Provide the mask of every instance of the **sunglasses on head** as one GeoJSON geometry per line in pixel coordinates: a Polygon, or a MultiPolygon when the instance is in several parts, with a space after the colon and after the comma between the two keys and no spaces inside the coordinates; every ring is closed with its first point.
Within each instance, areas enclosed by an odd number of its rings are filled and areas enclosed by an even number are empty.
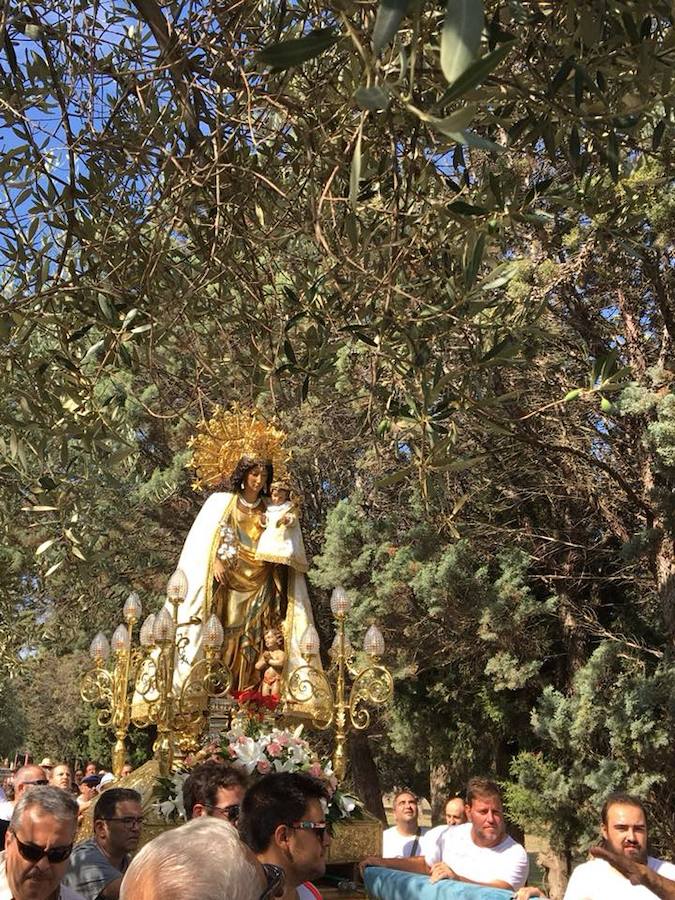
{"type": "Polygon", "coordinates": [[[262,864],[267,883],[266,888],[260,896],[259,900],[271,900],[282,895],[285,887],[285,873],[283,868],[274,864],[266,863],[262,864]]]}
{"type": "Polygon", "coordinates": [[[320,842],[323,842],[326,833],[329,829],[329,825],[325,821],[321,822],[305,821],[298,822],[292,823],[287,827],[297,830],[308,830],[312,831],[320,842]]]}
{"type": "Polygon", "coordinates": [[[238,820],[240,813],[240,804],[233,804],[228,806],[224,806],[206,805],[205,808],[214,814],[227,819],[234,824],[238,820]]]}
{"type": "Polygon", "coordinates": [[[65,846],[53,847],[48,849],[32,843],[26,843],[20,840],[13,829],[11,832],[17,845],[20,855],[26,860],[32,863],[36,863],[46,856],[50,864],[60,863],[66,860],[71,854],[73,847],[72,843],[65,846]]]}

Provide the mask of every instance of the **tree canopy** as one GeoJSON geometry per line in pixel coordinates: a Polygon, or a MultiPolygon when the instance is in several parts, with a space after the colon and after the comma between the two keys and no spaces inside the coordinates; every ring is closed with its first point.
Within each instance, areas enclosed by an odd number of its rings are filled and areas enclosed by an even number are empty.
{"type": "Polygon", "coordinates": [[[662,736],[672,733],[672,641],[675,634],[672,501],[675,454],[672,135],[673,5],[665,0],[530,2],[507,0],[233,3],[51,2],[7,5],[2,20],[0,269],[4,302],[0,311],[0,558],[4,573],[0,606],[2,672],[20,677],[46,654],[79,654],[99,627],[111,629],[131,588],[154,607],[200,501],[189,489],[187,439],[216,403],[255,404],[279,417],[295,447],[295,473],[304,495],[304,533],[315,556],[314,599],[324,637],[330,637],[324,594],[338,579],[357,592],[356,622],[379,615],[398,666],[397,708],[370,743],[393,773],[430,757],[419,742],[432,735],[439,789],[483,765],[510,781],[513,815],[551,831],[530,801],[538,793],[560,813],[553,842],[564,854],[588,836],[602,791],[627,782],[655,802],[664,841],[675,829],[662,736]],[[604,712],[585,735],[590,696],[604,712]]]}

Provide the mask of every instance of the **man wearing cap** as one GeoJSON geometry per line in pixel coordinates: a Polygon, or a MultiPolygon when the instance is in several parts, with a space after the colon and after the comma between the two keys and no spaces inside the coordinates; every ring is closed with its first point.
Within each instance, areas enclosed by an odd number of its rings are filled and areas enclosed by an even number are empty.
{"type": "Polygon", "coordinates": [[[101,776],[95,774],[85,775],[81,781],[79,787],[79,794],[77,798],[80,814],[80,822],[82,817],[95,801],[98,795],[97,789],[101,779],[101,776]]]}
{"type": "Polygon", "coordinates": [[[51,786],[39,786],[29,791],[24,790],[14,809],[5,844],[5,849],[0,855],[0,900],[83,900],[78,894],[61,884],[61,880],[68,863],[76,830],[77,806],[73,798],[63,791],[51,786]]]}
{"type": "Polygon", "coordinates": [[[55,766],[54,762],[49,757],[45,757],[39,764],[46,774],[49,781],[51,779],[52,771],[55,766]]]}
{"type": "Polygon", "coordinates": [[[102,793],[96,803],[93,819],[94,837],[80,843],[74,848],[64,882],[88,900],[117,900],[123,876],[130,862],[129,854],[137,849],[143,820],[141,798],[137,791],[121,788],[110,788],[102,793]]]}

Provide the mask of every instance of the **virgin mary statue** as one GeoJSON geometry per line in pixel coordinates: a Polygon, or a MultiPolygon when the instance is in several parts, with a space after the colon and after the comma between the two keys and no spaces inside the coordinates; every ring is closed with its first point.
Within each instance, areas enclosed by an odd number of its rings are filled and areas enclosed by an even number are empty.
{"type": "Polygon", "coordinates": [[[305,580],[306,560],[289,559],[288,564],[256,558],[256,549],[265,524],[265,515],[273,477],[285,476],[288,457],[284,450],[285,434],[254,414],[235,408],[231,413],[217,409],[214,416],[191,442],[193,453],[192,464],[198,475],[195,487],[224,486],[208,497],[187,535],[178,563],[187,580],[187,594],[178,609],[178,623],[189,623],[180,631],[188,637],[188,644],[175,665],[174,688],[180,689],[191,665],[202,656],[200,623],[205,623],[213,611],[217,614],[224,628],[223,658],[233,674],[233,690],[245,690],[255,687],[260,678],[255,666],[264,651],[264,634],[280,625],[285,641],[285,660],[282,675],[282,690],[295,668],[304,664],[300,649],[300,641],[307,627],[314,622],[305,580]]]}

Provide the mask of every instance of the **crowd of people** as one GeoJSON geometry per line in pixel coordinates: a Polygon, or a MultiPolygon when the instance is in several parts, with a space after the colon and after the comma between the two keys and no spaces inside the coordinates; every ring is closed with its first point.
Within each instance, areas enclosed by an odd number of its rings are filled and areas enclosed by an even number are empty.
{"type": "MultiPolygon", "coordinates": [[[[447,879],[511,891],[518,900],[545,896],[539,888],[527,885],[529,863],[525,848],[506,833],[501,789],[496,782],[482,778],[473,778],[468,783],[465,798],[450,797],[444,808],[446,824],[430,829],[419,827],[418,800],[413,792],[404,789],[395,795],[393,802],[394,825],[383,833],[383,856],[368,857],[361,862],[361,871],[373,866],[390,868],[428,876],[432,883],[447,879]]],[[[563,900],[645,900],[656,897],[666,900],[675,900],[675,865],[649,855],[647,815],[644,805],[637,797],[623,793],[613,793],[606,799],[600,814],[601,844],[591,850],[592,859],[577,866],[569,880],[563,900]]]]}
{"type": "MultiPolygon", "coordinates": [[[[138,850],[144,818],[142,796],[133,789],[111,785],[98,793],[93,801],[93,836],[75,844],[81,807],[61,766],[54,766],[48,776],[43,767],[28,765],[17,771],[4,848],[0,856],[0,900],[218,900],[321,900],[315,882],[323,877],[331,838],[326,816],[328,794],[323,782],[303,773],[268,774],[249,787],[240,772],[223,762],[210,760],[195,767],[185,781],[183,795],[187,823],[161,833],[138,850]]],[[[382,856],[364,858],[359,865],[362,873],[373,867],[385,867],[428,877],[432,883],[448,880],[509,890],[519,900],[544,896],[538,888],[527,886],[529,860],[523,846],[507,834],[500,788],[494,781],[476,777],[469,782],[465,797],[449,797],[445,807],[445,823],[429,830],[419,827],[419,799],[409,790],[398,791],[393,802],[394,825],[383,832],[382,856]]],[[[626,794],[612,794],[600,811],[602,844],[592,851],[593,858],[573,870],[564,900],[640,900],[652,897],[675,900],[675,866],[648,855],[647,815],[641,800],[626,794]]],[[[89,776],[83,770],[81,784],[89,776]]]]}

